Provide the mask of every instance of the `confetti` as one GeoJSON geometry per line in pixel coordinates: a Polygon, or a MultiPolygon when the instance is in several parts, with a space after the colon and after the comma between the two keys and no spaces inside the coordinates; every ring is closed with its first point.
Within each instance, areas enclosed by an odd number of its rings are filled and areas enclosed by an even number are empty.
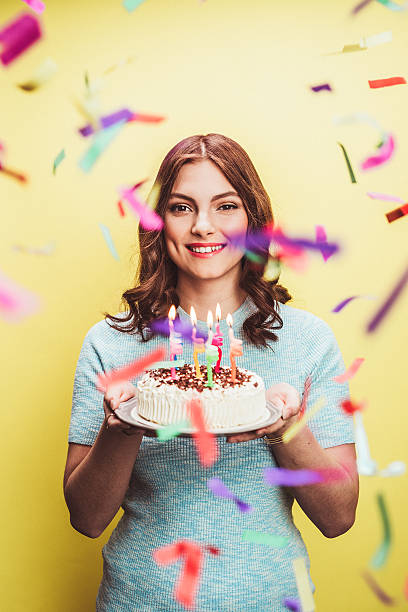
{"type": "Polygon", "coordinates": [[[374,593],[383,604],[391,606],[395,606],[395,600],[388,595],[378,584],[368,571],[362,572],[362,576],[374,593]]]}
{"type": "Polygon", "coordinates": [[[119,200],[117,204],[118,206],[120,215],[123,217],[125,216],[125,210],[124,210],[122,202],[119,200]]]}
{"type": "Polygon", "coordinates": [[[345,148],[340,142],[336,143],[341,147],[346,163],[350,177],[352,183],[357,183],[349,158],[345,148]]]}
{"type": "Polygon", "coordinates": [[[360,45],[369,48],[392,41],[392,31],[385,31],[378,34],[369,36],[367,37],[363,37],[360,41],[360,45]]]}
{"type": "MultiPolygon", "coordinates": [[[[133,113],[128,108],[124,108],[116,112],[99,118],[99,128],[105,129],[110,127],[120,122],[128,122],[133,115],[133,113]]],[[[87,125],[83,127],[78,129],[78,131],[82,136],[87,137],[95,132],[94,128],[91,124],[87,124],[87,125]]]]}
{"type": "Polygon", "coordinates": [[[260,544],[264,544],[280,548],[286,546],[289,542],[289,538],[282,536],[278,536],[270,534],[263,532],[259,532],[251,530],[245,530],[242,535],[242,540],[248,542],[260,544]]]}
{"type": "Polygon", "coordinates": [[[153,551],[153,555],[155,562],[159,565],[167,565],[176,562],[180,557],[184,557],[184,564],[174,589],[174,597],[180,604],[189,609],[193,609],[195,604],[195,600],[199,585],[199,581],[202,569],[203,556],[201,546],[194,542],[186,540],[182,540],[160,548],[153,551]]]}
{"type": "Polygon", "coordinates": [[[202,409],[202,405],[200,399],[193,399],[187,403],[187,410],[189,414],[191,422],[195,430],[192,434],[200,461],[205,467],[209,467],[214,464],[218,457],[218,447],[216,437],[206,430],[202,409]]]}
{"type": "Polygon", "coordinates": [[[390,160],[393,154],[395,147],[395,142],[393,136],[390,134],[388,134],[384,142],[378,150],[378,153],[364,160],[360,165],[362,170],[367,170],[382,164],[390,160]]]}
{"type": "Polygon", "coordinates": [[[402,11],[407,10],[407,8],[406,4],[402,6],[396,3],[391,0],[375,0],[387,8],[394,11],[402,11]]]}
{"type": "MultiPolygon", "coordinates": [[[[182,321],[178,317],[174,321],[174,330],[182,336],[184,340],[192,343],[192,324],[182,321]]],[[[169,328],[169,324],[168,317],[162,319],[156,319],[151,322],[150,325],[151,330],[154,332],[167,337],[170,335],[169,328]]],[[[196,337],[200,338],[204,341],[208,340],[207,339],[207,335],[203,334],[197,329],[196,333],[196,337]]]]}
{"type": "Polygon", "coordinates": [[[273,486],[287,486],[291,487],[302,486],[339,480],[345,477],[344,471],[335,468],[312,470],[302,469],[296,470],[274,467],[268,467],[264,469],[264,479],[267,484],[273,486]]]}
{"type": "Polygon", "coordinates": [[[408,203],[407,203],[402,206],[389,212],[385,215],[389,223],[390,223],[408,214],[408,203]]]}
{"type": "Polygon", "coordinates": [[[138,121],[146,123],[159,123],[165,120],[166,118],[165,116],[157,115],[142,113],[137,113],[137,112],[132,114],[132,116],[129,120],[129,122],[133,122],[138,121]]]}
{"type": "Polygon", "coordinates": [[[57,65],[55,61],[51,58],[46,58],[37,69],[34,74],[30,80],[20,84],[18,84],[18,87],[23,90],[29,92],[33,91],[44,85],[47,81],[51,79],[53,75],[57,72],[57,65]]]}
{"type": "Polygon", "coordinates": [[[342,374],[335,377],[334,378],[335,381],[339,383],[343,383],[353,378],[359,369],[362,364],[365,360],[364,358],[356,358],[351,365],[346,371],[346,372],[342,374]]]}
{"type": "Polygon", "coordinates": [[[303,394],[300,407],[299,414],[299,418],[303,417],[306,411],[307,407],[307,403],[310,391],[312,380],[313,379],[309,376],[305,379],[303,394]]]}
{"type": "Polygon", "coordinates": [[[367,192],[368,196],[373,199],[377,199],[385,201],[393,201],[398,202],[402,204],[404,204],[404,200],[398,197],[391,195],[381,193],[373,192],[367,192]]]}
{"type": "MultiPolygon", "coordinates": [[[[318,225],[316,225],[315,228],[316,238],[316,242],[321,243],[327,244],[327,237],[326,232],[324,226],[318,225]]],[[[333,253],[328,253],[323,249],[321,250],[324,261],[326,262],[330,257],[333,253]]]]}
{"type": "Polygon", "coordinates": [[[166,353],[165,345],[163,345],[139,359],[134,361],[128,365],[122,367],[118,369],[105,373],[99,374],[97,378],[97,387],[99,391],[104,393],[108,386],[121,382],[127,381],[134,378],[139,374],[143,372],[152,364],[163,359],[166,353]]]}
{"type": "Polygon", "coordinates": [[[157,430],[157,437],[159,441],[167,441],[175,437],[190,426],[190,421],[184,420],[173,424],[171,424],[157,430]]]}
{"type": "Polygon", "coordinates": [[[128,12],[132,12],[134,10],[144,2],[146,0],[123,0],[123,5],[126,9],[128,12]]]}
{"type": "Polygon", "coordinates": [[[350,415],[354,414],[356,411],[360,411],[364,409],[365,407],[365,402],[358,403],[353,401],[349,399],[346,399],[341,402],[340,406],[344,413],[350,415]]]}
{"type": "Polygon", "coordinates": [[[284,598],[283,602],[282,602],[285,607],[293,612],[301,612],[301,609],[299,600],[294,598],[284,598]]]}
{"type": "Polygon", "coordinates": [[[79,162],[79,167],[85,172],[89,172],[97,160],[120,131],[125,123],[127,123],[124,120],[106,129],[99,132],[95,135],[91,146],[79,162]]]}
{"type": "Polygon", "coordinates": [[[115,246],[112,239],[110,231],[108,227],[101,223],[99,223],[99,226],[103,234],[103,236],[106,242],[111,253],[115,259],[119,261],[120,259],[115,246]]]}
{"type": "Polygon", "coordinates": [[[391,544],[391,528],[388,514],[383,494],[379,493],[381,494],[377,494],[377,502],[378,502],[383,530],[383,540],[380,546],[371,560],[371,565],[374,569],[378,569],[382,567],[386,562],[391,544]]]}
{"type": "Polygon", "coordinates": [[[355,6],[352,10],[352,14],[356,14],[361,10],[364,8],[374,0],[362,0],[360,3],[355,6]]]}
{"type": "Polygon", "coordinates": [[[24,2],[35,12],[40,15],[45,9],[45,4],[40,0],[21,0],[24,2]]]}
{"type": "Polygon", "coordinates": [[[300,557],[293,560],[292,562],[294,570],[301,607],[302,612],[312,612],[315,610],[315,606],[308,575],[304,558],[300,557]]]}
{"type": "Polygon", "coordinates": [[[284,433],[282,437],[283,442],[287,443],[293,439],[306,425],[309,420],[322,408],[325,403],[325,398],[320,398],[304,415],[295,423],[288,428],[284,433]]]}
{"type": "Polygon", "coordinates": [[[323,90],[332,91],[332,89],[329,83],[325,83],[320,85],[315,86],[311,86],[310,89],[315,92],[318,92],[323,90]]]}
{"type": "Polygon", "coordinates": [[[40,39],[42,35],[39,20],[31,14],[24,13],[5,26],[0,31],[0,43],[3,47],[0,54],[0,59],[3,65],[7,66],[16,59],[32,45],[40,39]]]}
{"type": "Polygon", "coordinates": [[[140,200],[133,192],[132,189],[126,188],[122,188],[119,190],[122,198],[126,200],[130,206],[132,210],[139,218],[141,226],[148,230],[154,230],[158,231],[161,230],[164,224],[163,219],[145,203],[140,200]]]}
{"type": "Polygon", "coordinates": [[[27,179],[26,175],[23,174],[13,170],[9,168],[4,167],[4,166],[0,161],[0,172],[1,172],[5,175],[9,176],[21,182],[27,182],[28,179],[27,179]]]}
{"type": "Polygon", "coordinates": [[[362,475],[369,476],[376,474],[377,470],[377,464],[371,457],[366,433],[364,427],[362,414],[360,410],[354,411],[354,426],[355,442],[357,454],[357,461],[358,473],[362,475]]]}
{"type": "Polygon", "coordinates": [[[395,85],[400,84],[406,84],[406,82],[405,78],[401,77],[391,77],[391,78],[372,80],[368,80],[369,86],[370,88],[374,89],[386,87],[395,85]]]}
{"type": "Polygon", "coordinates": [[[233,500],[236,504],[238,508],[242,512],[250,512],[254,509],[251,506],[240,499],[228,489],[221,479],[217,478],[212,478],[207,481],[207,485],[214,495],[227,499],[233,500]]]}
{"type": "Polygon", "coordinates": [[[55,176],[56,170],[57,168],[60,164],[65,158],[65,151],[66,150],[62,149],[55,159],[53,163],[53,173],[55,176]]]}
{"type": "Polygon", "coordinates": [[[44,255],[48,256],[52,254],[55,250],[55,242],[51,242],[43,247],[38,248],[36,247],[27,247],[20,245],[13,245],[13,250],[26,253],[38,255],[44,255]]]}
{"type": "Polygon", "coordinates": [[[0,272],[0,315],[7,323],[18,323],[26,317],[35,313],[39,310],[40,304],[39,298],[34,294],[19,285],[0,272]]]}
{"type": "Polygon", "coordinates": [[[380,323],[381,323],[385,316],[392,307],[404,289],[408,281],[408,266],[405,271],[390,294],[372,318],[367,325],[366,329],[367,333],[374,332],[380,323]]]}
{"type": "Polygon", "coordinates": [[[181,367],[185,365],[185,361],[181,359],[177,360],[176,358],[176,364],[172,361],[166,360],[168,361],[161,361],[151,365],[148,369],[170,369],[171,367],[175,367],[175,364],[177,367],[181,367]]]}

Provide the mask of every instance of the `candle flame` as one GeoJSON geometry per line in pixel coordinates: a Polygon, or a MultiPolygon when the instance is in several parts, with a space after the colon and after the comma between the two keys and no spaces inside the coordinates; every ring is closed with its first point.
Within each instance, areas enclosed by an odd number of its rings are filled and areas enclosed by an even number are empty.
{"type": "Polygon", "coordinates": [[[208,311],[207,320],[207,326],[211,329],[213,325],[213,315],[211,310],[208,311]]]}
{"type": "Polygon", "coordinates": [[[228,312],[226,319],[226,323],[227,321],[228,326],[232,328],[233,324],[233,319],[231,314],[229,313],[228,312]]]}
{"type": "Polygon", "coordinates": [[[216,308],[216,318],[218,323],[220,322],[221,316],[221,308],[219,303],[217,303],[216,308]]]}
{"type": "Polygon", "coordinates": [[[190,312],[190,317],[192,321],[193,326],[196,327],[197,323],[197,319],[194,307],[192,306],[191,305],[190,312]]]}
{"type": "Polygon", "coordinates": [[[176,316],[176,310],[175,305],[171,305],[170,310],[169,308],[168,318],[172,320],[174,320],[176,316]]]}

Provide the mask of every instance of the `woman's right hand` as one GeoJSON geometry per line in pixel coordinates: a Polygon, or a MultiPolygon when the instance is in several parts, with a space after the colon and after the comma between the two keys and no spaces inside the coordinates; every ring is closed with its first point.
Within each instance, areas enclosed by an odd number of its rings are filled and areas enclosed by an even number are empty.
{"type": "Polygon", "coordinates": [[[104,427],[115,432],[120,432],[128,436],[146,434],[145,430],[137,426],[131,425],[121,420],[114,414],[120,403],[128,400],[136,395],[137,391],[136,387],[128,381],[114,384],[108,387],[104,395],[103,404],[105,415],[104,427]]]}

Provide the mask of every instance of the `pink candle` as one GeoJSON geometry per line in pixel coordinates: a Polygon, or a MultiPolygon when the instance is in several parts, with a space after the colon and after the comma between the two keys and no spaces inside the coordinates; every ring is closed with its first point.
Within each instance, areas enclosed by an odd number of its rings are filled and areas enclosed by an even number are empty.
{"type": "Polygon", "coordinates": [[[212,341],[213,345],[217,346],[218,350],[218,359],[215,367],[215,371],[219,373],[220,364],[222,356],[222,351],[220,347],[223,345],[223,337],[220,331],[221,308],[219,303],[217,303],[216,310],[216,333],[212,341]]]}

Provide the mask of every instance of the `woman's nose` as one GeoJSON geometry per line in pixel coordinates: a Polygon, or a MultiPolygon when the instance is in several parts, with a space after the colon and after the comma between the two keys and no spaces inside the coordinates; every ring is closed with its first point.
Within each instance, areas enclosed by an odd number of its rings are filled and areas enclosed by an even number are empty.
{"type": "Polygon", "coordinates": [[[194,221],[193,225],[191,230],[193,234],[202,235],[208,235],[214,233],[215,229],[211,220],[208,214],[204,213],[198,213],[194,221]]]}

